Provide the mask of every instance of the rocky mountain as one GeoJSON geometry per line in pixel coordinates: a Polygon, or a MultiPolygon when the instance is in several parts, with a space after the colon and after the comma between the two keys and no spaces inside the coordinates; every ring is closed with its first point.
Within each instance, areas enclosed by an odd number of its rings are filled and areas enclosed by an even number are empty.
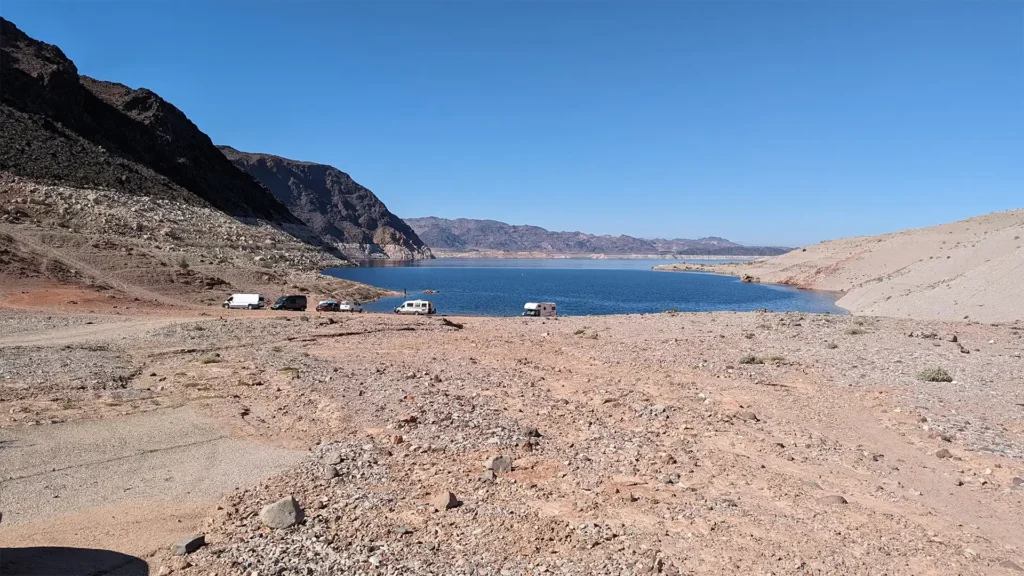
{"type": "Polygon", "coordinates": [[[387,256],[396,259],[411,259],[432,258],[431,252],[410,226],[396,216],[368,189],[356,182],[347,174],[331,166],[288,159],[268,154],[242,152],[228,146],[219,146],[220,150],[235,165],[260,182],[296,216],[350,257],[359,258],[387,256]]]}
{"type": "Polygon", "coordinates": [[[58,47],[31,38],[6,19],[0,21],[0,170],[26,179],[83,188],[99,188],[187,203],[207,204],[232,217],[270,223],[311,244],[323,245],[319,238],[258,182],[228,161],[207,136],[178,109],[147,88],[137,89],[80,75],[75,65],[58,47]]]}
{"type": "Polygon", "coordinates": [[[427,245],[436,250],[463,252],[476,251],[538,252],[568,254],[649,255],[687,254],[692,255],[775,255],[787,252],[789,248],[740,245],[717,236],[692,240],[684,239],[645,239],[628,236],[595,235],[578,232],[553,232],[536,226],[508,224],[494,220],[452,219],[433,217],[404,219],[427,245]]]}

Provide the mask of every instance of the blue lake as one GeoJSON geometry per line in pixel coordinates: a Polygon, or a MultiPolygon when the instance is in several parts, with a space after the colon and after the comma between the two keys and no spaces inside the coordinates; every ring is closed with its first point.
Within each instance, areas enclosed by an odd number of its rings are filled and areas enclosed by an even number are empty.
{"type": "Polygon", "coordinates": [[[673,309],[680,311],[751,311],[756,310],[846,313],[834,305],[835,296],[827,293],[800,290],[783,286],[742,283],[734,277],[692,272],[654,272],[650,267],[671,261],[638,260],[541,259],[437,259],[402,265],[394,264],[324,270],[324,274],[398,291],[407,291],[408,297],[387,298],[363,305],[367,311],[389,312],[406,299],[422,298],[434,301],[438,314],[465,315],[513,316],[521,314],[525,302],[557,302],[559,315],[588,315],[652,313],[673,309]],[[437,290],[435,294],[423,295],[423,290],[437,290]]]}

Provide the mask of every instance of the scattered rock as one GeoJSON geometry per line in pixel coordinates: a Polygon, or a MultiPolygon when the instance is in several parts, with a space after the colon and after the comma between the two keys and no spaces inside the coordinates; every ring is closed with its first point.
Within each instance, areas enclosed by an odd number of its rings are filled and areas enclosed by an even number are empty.
{"type": "Polygon", "coordinates": [[[485,469],[490,470],[496,473],[507,473],[512,471],[513,462],[511,458],[503,455],[492,455],[485,460],[483,465],[485,469]]]}
{"type": "Polygon", "coordinates": [[[1010,481],[1010,486],[1015,489],[1024,488],[1024,478],[1018,477],[1013,477],[1010,481]]]}
{"type": "Polygon", "coordinates": [[[323,479],[327,480],[331,480],[339,475],[336,466],[331,465],[327,465],[323,467],[321,475],[323,479]]]}
{"type": "Polygon", "coordinates": [[[183,538],[171,545],[171,555],[182,556],[191,553],[205,545],[205,535],[191,535],[183,538]]]}
{"type": "Polygon", "coordinates": [[[1024,572],[1024,568],[1020,566],[1012,561],[1003,559],[1005,560],[1000,561],[998,565],[1002,568],[1020,572],[1024,572]]]}
{"type": "Polygon", "coordinates": [[[267,526],[274,529],[279,529],[291,527],[300,522],[304,519],[304,512],[297,502],[291,495],[262,508],[259,515],[262,522],[267,526]]]}
{"type": "Polygon", "coordinates": [[[331,451],[324,455],[323,459],[323,463],[329,466],[334,466],[339,464],[343,461],[343,456],[340,452],[336,451],[331,451]]]}
{"type": "Polygon", "coordinates": [[[954,455],[947,449],[943,448],[935,451],[935,456],[940,459],[945,459],[950,458],[954,455]]]}
{"type": "Polygon", "coordinates": [[[816,502],[821,505],[838,505],[847,504],[848,502],[843,496],[839,495],[830,495],[817,498],[816,502]]]}
{"type": "Polygon", "coordinates": [[[434,507],[438,510],[449,510],[461,506],[462,502],[458,500],[454,493],[449,491],[445,491],[440,493],[434,498],[433,503],[434,507]]]}

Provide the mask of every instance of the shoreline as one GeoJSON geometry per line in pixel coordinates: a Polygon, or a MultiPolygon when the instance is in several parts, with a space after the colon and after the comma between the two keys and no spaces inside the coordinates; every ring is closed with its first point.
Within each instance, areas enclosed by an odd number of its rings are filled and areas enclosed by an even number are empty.
{"type": "MultiPolygon", "coordinates": [[[[770,286],[782,287],[804,291],[820,293],[831,295],[835,298],[833,304],[837,307],[842,309],[850,316],[858,315],[851,309],[838,303],[840,300],[847,295],[847,291],[835,290],[829,290],[810,288],[792,284],[773,282],[763,282],[758,278],[748,283],[770,286]]],[[[725,272],[712,268],[713,265],[706,265],[698,264],[694,266],[700,266],[703,268],[685,269],[674,268],[675,265],[661,265],[652,267],[651,270],[658,272],[682,272],[710,274],[733,277],[742,279],[745,275],[731,272],[725,272]]]]}
{"type": "Polygon", "coordinates": [[[614,260],[727,260],[741,262],[766,256],[758,255],[718,255],[698,254],[694,255],[682,254],[620,254],[588,253],[556,253],[546,252],[474,251],[461,252],[433,251],[436,259],[539,259],[614,260]]]}

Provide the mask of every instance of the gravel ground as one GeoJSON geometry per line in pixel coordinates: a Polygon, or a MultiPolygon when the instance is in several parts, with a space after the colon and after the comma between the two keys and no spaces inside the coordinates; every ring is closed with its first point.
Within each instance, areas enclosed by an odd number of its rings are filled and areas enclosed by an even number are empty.
{"type": "Polygon", "coordinates": [[[19,393],[2,390],[0,425],[15,431],[33,422],[95,420],[116,422],[131,414],[185,404],[217,420],[234,436],[307,450],[302,463],[211,503],[206,520],[188,529],[204,534],[208,545],[182,559],[161,550],[146,557],[153,574],[638,574],[642,573],[949,574],[1013,574],[1024,562],[1024,489],[1016,487],[1024,473],[1024,327],[804,314],[714,313],[536,319],[451,318],[461,329],[439,319],[376,315],[278,314],[185,318],[150,326],[130,343],[110,342],[107,350],[50,346],[0,348],[19,393]],[[269,529],[259,515],[262,507],[287,496],[294,496],[306,517],[294,527],[269,529]],[[95,379],[95,384],[79,390],[23,360],[70,353],[77,356],[63,370],[67,381],[95,379]],[[950,382],[921,382],[919,372],[939,366],[950,374],[950,382]],[[137,367],[121,388],[103,385],[124,364],[137,367]],[[511,459],[511,469],[491,463],[493,455],[511,459]],[[448,492],[461,504],[448,510],[448,492]]]}

